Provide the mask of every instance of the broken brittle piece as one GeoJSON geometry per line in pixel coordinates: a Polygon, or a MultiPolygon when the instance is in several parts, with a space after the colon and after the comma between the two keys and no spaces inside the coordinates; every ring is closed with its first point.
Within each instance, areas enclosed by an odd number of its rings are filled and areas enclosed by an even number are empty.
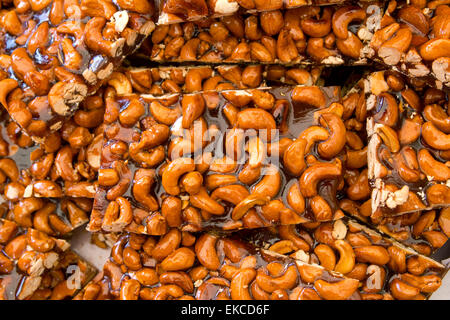
{"type": "Polygon", "coordinates": [[[0,17],[0,89],[1,93],[0,102],[8,111],[13,119],[36,141],[41,142],[48,134],[61,128],[65,118],[73,114],[82,100],[93,93],[121,62],[125,56],[133,52],[154,28],[154,24],[151,19],[154,10],[152,1],[143,0],[137,1],[95,1],[91,0],[71,1],[58,0],[41,2],[33,1],[18,1],[16,7],[1,12],[0,17]]]}
{"type": "Polygon", "coordinates": [[[341,185],[346,128],[342,119],[343,107],[339,102],[339,89],[335,87],[295,86],[212,92],[207,91],[190,94],[175,94],[158,97],[132,94],[117,96],[110,105],[112,109],[106,118],[105,137],[99,173],[99,184],[88,229],[92,232],[116,232],[125,231],[154,235],[164,234],[168,227],[177,227],[185,231],[198,231],[210,228],[229,230],[306,222],[331,220],[341,216],[336,199],[336,194],[341,185]]]}
{"type": "Polygon", "coordinates": [[[67,241],[51,237],[40,231],[30,228],[21,228],[15,222],[0,219],[0,295],[0,299],[19,300],[29,299],[34,300],[50,299],[59,300],[70,298],[76,294],[96,273],[96,269],[70,250],[70,245],[67,241]]]}
{"type": "Polygon", "coordinates": [[[426,210],[450,205],[450,169],[449,165],[450,145],[449,99],[448,92],[423,85],[419,87],[398,73],[386,71],[372,73],[365,81],[365,93],[367,97],[365,102],[369,115],[367,122],[367,130],[369,138],[368,153],[368,177],[373,187],[372,196],[372,212],[379,210],[384,214],[396,215],[410,212],[426,210]]]}

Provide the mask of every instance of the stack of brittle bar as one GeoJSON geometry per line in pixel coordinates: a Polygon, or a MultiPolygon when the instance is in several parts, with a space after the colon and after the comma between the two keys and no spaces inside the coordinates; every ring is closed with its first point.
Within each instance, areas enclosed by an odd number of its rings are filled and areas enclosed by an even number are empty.
{"type": "Polygon", "coordinates": [[[448,0],[387,1],[383,0],[113,0],[2,0],[0,10],[0,188],[0,299],[21,300],[61,299],[94,300],[427,300],[440,286],[449,268],[441,257],[449,257],[450,224],[450,8],[448,0]],[[90,234],[90,250],[76,249],[77,234],[90,234]],[[94,250],[108,250],[109,258],[99,262],[94,250]]]}

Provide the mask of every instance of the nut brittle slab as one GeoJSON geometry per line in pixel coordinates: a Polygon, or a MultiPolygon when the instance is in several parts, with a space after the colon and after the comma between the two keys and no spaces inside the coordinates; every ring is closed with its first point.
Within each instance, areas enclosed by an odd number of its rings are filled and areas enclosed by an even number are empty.
{"type": "MultiPolygon", "coordinates": [[[[58,175],[49,173],[56,164],[55,158],[63,158],[64,148],[57,144],[53,138],[47,139],[53,143],[47,143],[39,147],[32,142],[31,138],[21,131],[19,126],[9,118],[5,110],[0,124],[1,132],[1,151],[0,166],[1,176],[0,191],[2,195],[0,217],[16,222],[22,228],[32,227],[49,235],[58,236],[68,236],[74,229],[88,222],[93,200],[86,196],[86,191],[77,195],[72,192],[72,196],[65,196],[63,191],[67,185],[67,193],[69,194],[73,185],[58,175]],[[40,161],[40,156],[34,158],[32,154],[45,154],[40,161]]],[[[76,152],[76,148],[70,149],[70,153],[76,152]]],[[[63,164],[68,165],[66,157],[63,164]]],[[[83,187],[88,187],[85,180],[83,187]]],[[[78,157],[82,162],[82,157],[78,157]]]]}
{"type": "Polygon", "coordinates": [[[159,9],[158,24],[171,24],[181,22],[199,20],[208,17],[215,17],[231,15],[238,12],[254,12],[269,11],[293,8],[309,5],[329,5],[343,3],[343,0],[279,0],[273,1],[255,0],[197,0],[193,1],[177,0],[159,0],[155,2],[159,9]]]}
{"type": "Polygon", "coordinates": [[[262,300],[277,299],[313,299],[317,300],[326,299],[352,300],[360,298],[357,288],[359,281],[347,278],[337,273],[328,271],[317,265],[312,265],[264,250],[236,238],[223,238],[205,233],[198,236],[172,229],[166,236],[157,237],[129,234],[124,234],[113,247],[111,257],[106,263],[102,272],[75,297],[76,300],[160,300],[164,299],[217,300],[227,299],[238,300],[258,299],[262,300]]]}
{"type": "Polygon", "coordinates": [[[278,224],[298,223],[311,220],[330,220],[342,214],[337,208],[336,195],[342,171],[343,150],[345,143],[345,126],[342,119],[343,107],[339,103],[339,90],[335,87],[280,87],[276,88],[215,92],[155,97],[145,95],[117,96],[114,117],[106,118],[105,138],[99,175],[99,185],[88,229],[93,232],[126,230],[132,232],[157,235],[164,234],[168,227],[178,227],[186,231],[198,231],[209,228],[229,230],[278,224]],[[275,135],[265,130],[255,137],[256,129],[272,129],[275,135]],[[279,166],[269,161],[279,161],[284,167],[279,166]],[[245,138],[246,131],[253,136],[245,138]]]}
{"type": "Polygon", "coordinates": [[[368,176],[374,188],[372,194],[372,213],[380,209],[383,214],[394,215],[446,206],[450,205],[450,169],[448,165],[448,157],[450,146],[448,103],[448,92],[425,86],[417,87],[399,74],[388,72],[377,72],[370,75],[366,81],[366,104],[369,114],[367,122],[367,129],[369,137],[368,156],[368,176]]]}
{"type": "Polygon", "coordinates": [[[67,241],[50,237],[39,231],[31,228],[22,228],[11,221],[0,219],[0,259],[2,259],[0,277],[0,300],[6,299],[11,300],[22,300],[26,299],[37,300],[49,299],[56,300],[68,299],[75,295],[79,290],[93,278],[97,270],[71,250],[70,245],[67,241]]]}
{"type": "Polygon", "coordinates": [[[408,248],[390,238],[385,237],[351,219],[344,217],[344,218],[331,222],[285,226],[263,230],[246,230],[241,232],[242,238],[256,245],[281,254],[288,254],[307,263],[317,263],[329,270],[339,272],[350,278],[358,279],[361,283],[359,290],[363,299],[373,300],[396,299],[425,299],[440,287],[442,279],[446,272],[445,267],[439,263],[408,248]],[[409,296],[405,295],[404,287],[411,289],[409,296]]]}
{"type": "Polygon", "coordinates": [[[229,16],[217,18],[208,18],[194,22],[184,22],[172,25],[158,25],[151,37],[147,39],[141,53],[154,61],[171,62],[197,61],[208,63],[227,63],[246,62],[276,64],[367,65],[376,63],[403,73],[410,77],[424,80],[437,88],[448,87],[450,79],[448,19],[449,5],[438,1],[428,1],[417,3],[411,3],[404,1],[383,3],[374,1],[330,6],[305,6],[300,8],[249,14],[240,12],[229,16]]]}
{"type": "Polygon", "coordinates": [[[396,216],[391,216],[376,218],[370,217],[370,203],[361,203],[346,199],[340,201],[340,207],[343,211],[351,216],[368,224],[373,228],[393,238],[404,245],[412,248],[419,253],[426,256],[430,256],[447,243],[450,234],[448,229],[449,211],[449,207],[428,211],[419,211],[396,216]],[[368,217],[366,211],[369,213],[368,217]]]}
{"type": "Polygon", "coordinates": [[[295,67],[252,65],[236,65],[171,66],[145,67],[137,68],[133,67],[120,69],[111,75],[107,82],[109,86],[114,86],[118,94],[134,93],[147,94],[158,96],[173,93],[190,93],[215,90],[220,91],[238,89],[244,89],[264,87],[270,87],[276,85],[302,85],[306,86],[319,85],[323,81],[323,68],[309,66],[295,67]]]}
{"type": "Polygon", "coordinates": [[[40,142],[50,133],[60,128],[65,117],[72,115],[82,100],[88,95],[92,94],[121,62],[125,56],[133,52],[154,28],[154,24],[151,19],[154,12],[153,3],[146,0],[140,1],[94,1],[90,0],[76,1],[51,0],[42,2],[30,1],[19,1],[16,7],[3,11],[0,18],[1,88],[1,103],[8,111],[13,119],[36,141],[40,142]]]}

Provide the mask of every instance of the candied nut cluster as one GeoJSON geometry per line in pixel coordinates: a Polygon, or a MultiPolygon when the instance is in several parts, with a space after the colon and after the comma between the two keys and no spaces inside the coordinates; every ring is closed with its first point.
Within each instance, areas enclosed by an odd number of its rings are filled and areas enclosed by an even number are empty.
{"type": "MultiPolygon", "coordinates": [[[[314,63],[335,65],[342,64],[347,60],[357,63],[363,63],[364,54],[363,49],[364,45],[357,35],[351,32],[347,28],[352,21],[360,21],[363,27],[371,9],[367,8],[367,4],[362,3],[361,7],[317,6],[307,6],[289,10],[280,10],[270,11],[254,14],[236,14],[219,18],[168,25],[159,24],[143,46],[143,50],[154,61],[201,61],[215,63],[223,61],[232,62],[244,61],[249,62],[290,64],[299,63],[314,63]]],[[[377,7],[379,16],[382,9],[377,7]]],[[[377,26],[371,26],[372,30],[377,26]]]]}
{"type": "Polygon", "coordinates": [[[53,200],[40,197],[29,197],[13,202],[9,202],[9,210],[4,214],[4,218],[8,219],[15,222],[22,227],[31,227],[50,235],[65,236],[75,229],[85,224],[89,221],[89,214],[92,208],[92,200],[85,198],[73,198],[67,197],[53,200]]]}
{"type": "Polygon", "coordinates": [[[450,0],[100,0],[4,0],[0,2],[0,105],[0,173],[0,300],[390,300],[426,300],[437,293],[449,268],[445,260],[450,257],[450,0]]]}
{"type": "Polygon", "coordinates": [[[446,86],[450,86],[450,58],[449,54],[450,48],[449,14],[450,9],[446,1],[413,1],[405,3],[389,2],[380,23],[379,29],[371,36],[370,47],[374,51],[368,50],[368,57],[372,57],[372,53],[387,66],[394,66],[409,76],[414,77],[422,77],[431,75],[440,82],[446,86]]]}
{"type": "Polygon", "coordinates": [[[0,169],[2,173],[1,190],[5,202],[0,216],[15,222],[21,227],[27,228],[31,227],[50,235],[66,235],[78,227],[88,222],[93,200],[95,194],[96,174],[100,161],[100,152],[102,137],[101,129],[104,107],[99,106],[95,97],[91,95],[82,105],[80,109],[76,111],[73,120],[67,121],[61,130],[46,137],[45,141],[39,146],[34,146],[31,139],[25,134],[21,134],[18,139],[16,132],[18,128],[14,122],[8,121],[2,124],[1,129],[5,132],[3,157],[0,161],[0,169]],[[89,131],[92,126],[99,132],[96,136],[89,131]],[[93,118],[95,110],[100,110],[101,114],[93,118]],[[85,110],[85,106],[88,101],[92,110],[85,110]]]}
{"type": "MultiPolygon", "coordinates": [[[[405,245],[411,247],[421,254],[430,256],[445,244],[448,238],[446,217],[447,208],[442,209],[442,217],[439,209],[426,212],[418,211],[400,215],[393,215],[383,210],[372,210],[371,188],[368,179],[367,154],[367,134],[365,128],[358,134],[347,138],[347,145],[357,149],[365,145],[363,160],[354,162],[347,159],[347,167],[344,173],[346,196],[340,202],[340,208],[347,214],[373,226],[379,231],[390,236],[405,245]]],[[[383,88],[387,84],[393,88],[394,81],[405,80],[397,74],[375,73],[368,77],[368,81],[360,81],[344,98],[344,105],[364,105],[363,112],[359,112],[357,107],[353,108],[355,117],[364,120],[369,116],[369,122],[373,121],[366,109],[366,101],[370,104],[374,103],[373,94],[378,92],[370,90],[371,86],[383,88]]],[[[425,88],[425,92],[431,93],[430,88],[425,88]]],[[[402,108],[407,103],[403,101],[402,108]]],[[[359,123],[357,128],[363,127],[359,123]]],[[[411,86],[417,85],[411,82],[411,86]]],[[[401,92],[403,96],[408,94],[401,92]]],[[[376,108],[381,114],[380,108],[376,108]]],[[[405,123],[410,119],[404,119],[405,123]]],[[[365,121],[361,124],[366,125],[365,121]]]]}

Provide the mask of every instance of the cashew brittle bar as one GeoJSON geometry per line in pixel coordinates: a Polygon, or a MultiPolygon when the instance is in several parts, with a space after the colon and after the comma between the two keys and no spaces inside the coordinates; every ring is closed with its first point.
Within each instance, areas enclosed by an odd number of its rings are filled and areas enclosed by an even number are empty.
{"type": "Polygon", "coordinates": [[[29,197],[14,201],[8,201],[1,210],[0,217],[13,221],[21,227],[31,227],[52,236],[67,237],[77,228],[85,224],[89,221],[89,215],[92,208],[92,199],[66,197],[57,199],[37,197],[29,197]]]}
{"type": "MultiPolygon", "coordinates": [[[[371,211],[371,195],[372,191],[368,179],[366,118],[369,114],[366,109],[366,83],[363,79],[357,83],[347,94],[343,99],[343,105],[348,115],[344,117],[347,129],[346,134],[346,163],[343,175],[345,182],[342,197],[344,197],[339,203],[340,208],[346,213],[368,224],[372,227],[392,237],[404,245],[411,247],[421,254],[429,256],[446,243],[450,234],[448,219],[448,207],[441,210],[423,211],[418,211],[398,216],[385,215],[381,210],[371,211]]],[[[393,80],[392,76],[388,79],[393,80]]]]}
{"type": "Polygon", "coordinates": [[[14,122],[10,120],[8,115],[3,114],[1,123],[0,178],[0,190],[4,197],[0,217],[15,221],[20,227],[31,227],[51,235],[65,236],[78,227],[88,222],[95,192],[96,173],[100,163],[100,151],[103,134],[101,130],[104,108],[102,97],[100,93],[86,99],[75,113],[73,119],[65,121],[62,129],[47,136],[42,144],[36,145],[27,134],[22,132],[19,126],[14,122]]]}
{"type": "Polygon", "coordinates": [[[450,87],[450,8],[447,1],[438,0],[426,1],[390,1],[387,6],[376,32],[372,34],[367,33],[366,37],[370,40],[369,47],[365,49],[366,57],[378,61],[395,70],[403,73],[411,78],[417,78],[430,79],[433,85],[439,88],[443,86],[450,87]]]}
{"type": "Polygon", "coordinates": [[[380,210],[383,215],[399,214],[429,209],[436,207],[450,205],[450,169],[449,165],[450,147],[449,97],[447,92],[426,86],[418,87],[399,74],[385,71],[373,73],[365,80],[367,97],[366,104],[370,116],[367,121],[367,130],[370,138],[368,150],[368,176],[374,188],[372,192],[372,212],[380,210]]]}
{"type": "Polygon", "coordinates": [[[253,299],[264,300],[334,300],[361,299],[357,289],[359,280],[346,278],[339,274],[325,269],[321,266],[308,264],[255,247],[236,238],[221,238],[206,233],[198,236],[173,229],[161,237],[157,237],[129,234],[124,234],[113,247],[111,257],[104,266],[103,271],[76,296],[76,300],[103,300],[108,299],[119,300],[164,300],[168,299],[211,300],[249,300],[253,299]]]}
{"type": "Polygon", "coordinates": [[[309,6],[288,10],[277,10],[254,14],[245,14],[239,13],[229,16],[192,22],[187,22],[170,25],[158,25],[153,33],[145,42],[140,52],[155,61],[198,61],[211,63],[236,62],[247,62],[273,64],[312,64],[337,65],[346,63],[351,64],[366,64],[364,52],[365,40],[358,38],[357,33],[360,28],[372,33],[377,27],[376,22],[380,20],[383,8],[375,4],[367,3],[362,3],[354,6],[309,6]],[[357,27],[352,25],[358,21],[357,27]]]}
{"type": "Polygon", "coordinates": [[[439,209],[419,213],[415,212],[395,217],[390,217],[384,220],[376,227],[383,232],[389,235],[400,242],[413,248],[417,251],[425,255],[430,255],[446,244],[450,236],[450,232],[449,228],[450,222],[450,207],[439,209]]]}
{"type": "Polygon", "coordinates": [[[96,272],[94,268],[69,249],[70,245],[66,241],[47,236],[43,232],[30,228],[20,228],[14,222],[0,219],[0,300],[6,299],[11,300],[17,299],[22,300],[26,299],[37,300],[47,299],[58,300],[70,298],[76,294],[80,289],[92,279],[96,272]]]}
{"type": "Polygon", "coordinates": [[[344,182],[344,186],[341,193],[341,199],[346,198],[353,201],[363,202],[370,199],[371,191],[368,180],[367,155],[367,142],[368,140],[366,128],[367,112],[365,102],[365,96],[364,87],[362,86],[363,82],[359,81],[347,93],[342,100],[342,104],[344,108],[344,113],[343,117],[346,128],[345,137],[346,142],[345,146],[346,156],[345,166],[343,174],[344,182]]]}
{"type": "Polygon", "coordinates": [[[210,228],[225,230],[262,227],[270,225],[332,220],[341,216],[336,197],[342,177],[346,128],[342,119],[343,107],[339,102],[339,91],[337,87],[279,87],[270,89],[236,90],[156,97],[145,95],[117,96],[111,110],[106,118],[105,139],[102,153],[97,192],[88,230],[94,232],[104,231],[111,232],[125,231],[155,235],[165,234],[168,227],[178,227],[185,231],[198,231],[210,228]]]}
{"type": "Polygon", "coordinates": [[[151,37],[147,39],[141,52],[155,61],[199,61],[211,63],[236,62],[242,61],[258,63],[294,64],[357,65],[366,65],[376,62],[412,77],[425,80],[430,84],[439,88],[450,85],[450,43],[448,27],[450,8],[445,1],[423,1],[379,3],[375,2],[361,2],[351,5],[317,6],[307,6],[286,10],[275,10],[251,14],[239,12],[228,16],[217,18],[208,18],[193,22],[184,22],[172,25],[158,25],[151,37]]]}
{"type": "Polygon", "coordinates": [[[116,1],[92,0],[70,1],[66,0],[26,1],[18,0],[15,8],[2,11],[0,15],[0,46],[1,88],[0,101],[13,118],[34,140],[41,142],[49,133],[61,128],[64,118],[73,114],[80,102],[87,96],[93,93],[121,62],[125,56],[133,52],[154,28],[154,24],[151,19],[154,12],[153,3],[146,0],[132,1],[116,1]]]}
{"type": "Polygon", "coordinates": [[[202,19],[211,16],[215,17],[231,15],[237,12],[247,12],[270,11],[290,8],[294,8],[313,4],[318,5],[328,5],[341,3],[345,0],[159,0],[157,3],[159,10],[158,24],[170,24],[187,21],[193,21],[202,19]]]}
{"type": "Polygon", "coordinates": [[[117,93],[122,95],[133,92],[144,94],[150,94],[156,96],[173,93],[190,93],[215,90],[220,91],[236,89],[245,89],[271,86],[276,85],[303,85],[307,86],[316,85],[323,81],[322,74],[322,68],[305,66],[299,67],[288,67],[272,65],[268,66],[260,65],[227,65],[209,66],[206,65],[202,66],[180,66],[172,67],[160,66],[156,68],[124,68],[112,74],[108,81],[108,85],[114,87],[117,93]]]}
{"type": "MultiPolygon", "coordinates": [[[[42,144],[38,145],[33,144],[32,140],[24,133],[20,133],[20,128],[13,122],[8,122],[4,142],[10,150],[7,157],[0,159],[0,168],[5,176],[2,180],[4,195],[7,200],[16,201],[25,198],[33,197],[60,198],[64,196],[83,198],[94,198],[96,183],[96,173],[98,169],[100,160],[100,151],[103,133],[100,126],[97,132],[92,133],[87,127],[78,126],[72,119],[66,121],[62,129],[47,136],[42,144]],[[20,144],[25,141],[31,143],[21,146],[14,143],[16,142],[20,144]]],[[[86,101],[92,102],[89,97],[86,101]]],[[[101,120],[103,114],[99,114],[101,120]]]]}
{"type": "Polygon", "coordinates": [[[418,211],[397,216],[387,217],[370,217],[370,202],[362,204],[348,199],[343,199],[340,203],[340,208],[346,213],[368,224],[383,233],[390,236],[399,242],[426,256],[430,256],[446,244],[450,236],[450,207],[428,211],[418,211]]]}
{"type": "Polygon", "coordinates": [[[280,254],[290,254],[290,256],[308,263],[316,263],[328,270],[339,272],[350,278],[356,279],[361,283],[359,291],[363,299],[373,300],[396,299],[424,299],[439,288],[446,270],[443,265],[412,250],[389,238],[384,237],[380,234],[346,217],[334,222],[329,222],[283,226],[272,229],[243,231],[239,236],[257,245],[280,254]]]}

